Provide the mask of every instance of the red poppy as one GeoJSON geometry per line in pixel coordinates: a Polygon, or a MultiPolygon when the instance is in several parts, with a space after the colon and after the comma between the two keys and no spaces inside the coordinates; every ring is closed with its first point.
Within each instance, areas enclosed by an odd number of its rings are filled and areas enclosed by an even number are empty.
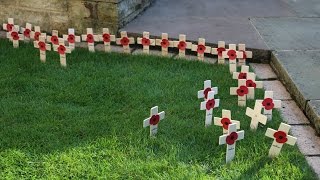
{"type": "Polygon", "coordinates": [[[40,32],[35,32],[34,37],[35,40],[38,41],[39,41],[39,38],[41,34],[40,32]]]}
{"type": "Polygon", "coordinates": [[[11,32],[11,36],[13,40],[19,40],[19,36],[17,32],[11,32]]]}
{"type": "Polygon", "coordinates": [[[240,86],[237,90],[237,95],[239,96],[243,96],[247,94],[248,94],[248,90],[247,86],[240,86]]]}
{"type": "Polygon", "coordinates": [[[212,100],[208,100],[206,104],[206,109],[209,110],[213,108],[214,108],[215,104],[215,99],[210,99],[212,100]]]}
{"type": "Polygon", "coordinates": [[[270,110],[274,108],[274,106],[273,99],[269,98],[267,98],[263,100],[262,104],[266,110],[270,110]]]}
{"type": "Polygon", "coordinates": [[[67,39],[69,43],[75,43],[75,36],[73,34],[69,34],[68,37],[68,39],[67,39]]]}
{"type": "Polygon", "coordinates": [[[58,53],[61,55],[65,54],[66,49],[65,46],[61,45],[58,47],[58,53]]]}
{"type": "Polygon", "coordinates": [[[159,123],[160,117],[158,114],[156,115],[152,115],[152,116],[149,121],[149,124],[153,125],[157,125],[159,123]]]}
{"type": "Polygon", "coordinates": [[[123,37],[120,41],[121,45],[126,46],[130,45],[129,44],[129,38],[127,37],[123,37]]]}
{"type": "Polygon", "coordinates": [[[198,45],[197,52],[200,54],[204,54],[204,53],[206,49],[207,48],[203,45],[198,45]]]}
{"type": "Polygon", "coordinates": [[[275,139],[276,137],[276,142],[280,143],[284,144],[283,143],[287,142],[288,138],[287,140],[287,134],[285,132],[281,131],[276,131],[278,132],[275,132],[273,136],[274,136],[275,139]]]}
{"type": "Polygon", "coordinates": [[[165,48],[169,47],[169,43],[168,39],[162,39],[161,44],[162,47],[165,48]]]}
{"type": "Polygon", "coordinates": [[[252,87],[256,88],[256,83],[255,82],[251,80],[247,80],[246,83],[247,88],[248,87],[252,87]]]}
{"type": "Polygon", "coordinates": [[[7,24],[6,27],[8,32],[11,32],[13,29],[14,25],[12,24],[7,24]]]}
{"type": "Polygon", "coordinates": [[[241,73],[243,72],[239,73],[238,79],[246,79],[247,77],[247,73],[241,73]]]}
{"type": "Polygon", "coordinates": [[[217,48],[218,56],[222,56],[222,52],[226,50],[224,49],[226,48],[221,47],[217,48]]]}
{"type": "Polygon", "coordinates": [[[38,42],[39,49],[42,51],[46,51],[46,47],[45,43],[40,41],[41,42],[38,42]]]}
{"type": "Polygon", "coordinates": [[[178,49],[181,50],[185,50],[187,45],[186,42],[182,41],[180,41],[178,45],[178,49]]]}
{"type": "Polygon", "coordinates": [[[246,53],[246,51],[245,50],[241,50],[239,51],[243,52],[243,58],[241,59],[246,59],[247,58],[246,53]]]}
{"type": "Polygon", "coordinates": [[[52,44],[58,45],[59,43],[58,37],[54,35],[54,36],[51,37],[51,40],[52,44]]]}
{"type": "Polygon", "coordinates": [[[25,29],[24,34],[25,37],[30,37],[30,31],[31,33],[30,29],[25,29]]]}
{"type": "Polygon", "coordinates": [[[110,34],[104,33],[103,36],[103,41],[107,43],[111,41],[110,36],[110,34]]]}
{"type": "Polygon", "coordinates": [[[205,89],[204,92],[205,99],[207,99],[208,95],[208,94],[211,90],[211,88],[209,87],[205,89]]]}
{"type": "Polygon", "coordinates": [[[229,60],[235,60],[237,56],[236,53],[236,51],[234,50],[229,50],[227,54],[229,58],[229,60]]]}
{"type": "Polygon", "coordinates": [[[92,34],[87,34],[86,42],[87,41],[89,43],[93,43],[94,42],[94,38],[92,34]]]}
{"type": "Polygon", "coordinates": [[[142,45],[145,46],[149,46],[150,44],[150,40],[147,38],[142,38],[142,45]]]}
{"type": "Polygon", "coordinates": [[[238,138],[238,134],[236,132],[232,132],[231,134],[230,132],[230,136],[229,134],[226,139],[226,143],[229,145],[233,145],[236,141],[238,138]]]}
{"type": "Polygon", "coordinates": [[[221,123],[224,129],[228,130],[229,123],[230,125],[231,123],[231,122],[229,118],[222,118],[221,121],[221,123]]]}

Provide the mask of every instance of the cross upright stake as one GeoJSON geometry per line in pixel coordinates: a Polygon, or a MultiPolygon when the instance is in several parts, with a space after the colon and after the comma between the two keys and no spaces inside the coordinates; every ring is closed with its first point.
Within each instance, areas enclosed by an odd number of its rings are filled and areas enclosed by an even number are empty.
{"type": "Polygon", "coordinates": [[[206,101],[201,102],[200,109],[201,110],[206,110],[205,126],[207,127],[208,126],[212,124],[212,121],[213,109],[220,106],[219,105],[220,100],[218,99],[214,99],[214,95],[215,93],[214,91],[210,91],[208,94],[208,98],[206,99],[204,100],[206,101]]]}
{"type": "Polygon", "coordinates": [[[243,58],[239,58],[239,65],[245,65],[246,63],[246,59],[248,58],[252,58],[252,51],[246,51],[246,49],[245,44],[238,44],[238,51],[243,52],[243,58]]]}
{"type": "Polygon", "coordinates": [[[213,91],[215,95],[218,94],[218,88],[216,87],[211,87],[211,80],[208,80],[204,81],[204,89],[199,91],[198,92],[198,98],[202,98],[207,99],[208,95],[209,92],[212,91],[213,91]]]}
{"type": "Polygon", "coordinates": [[[186,49],[191,49],[192,47],[192,43],[190,42],[186,42],[186,35],[182,34],[180,34],[179,37],[179,41],[174,41],[174,47],[177,47],[179,50],[179,57],[182,58],[180,57],[185,57],[185,53],[186,49]]]}
{"type": "MultiPolygon", "coordinates": [[[[34,29],[34,31],[31,31],[31,36],[30,34],[31,37],[30,38],[35,40],[33,41],[39,41],[39,37],[43,35],[42,33],[41,35],[41,31],[39,26],[35,26],[34,29]]],[[[46,35],[45,33],[45,37],[46,39],[46,35]]]]}
{"type": "Polygon", "coordinates": [[[116,40],[116,44],[124,46],[123,47],[124,53],[131,53],[130,44],[134,44],[135,42],[134,38],[132,37],[128,37],[128,36],[126,31],[121,31],[120,35],[121,37],[122,38],[117,38],[116,40]]]}
{"type": "Polygon", "coordinates": [[[57,30],[52,30],[52,36],[49,36],[48,34],[47,38],[47,42],[53,43],[52,44],[53,48],[54,46],[58,46],[59,44],[59,35],[57,30]]]}
{"type": "Polygon", "coordinates": [[[21,32],[24,36],[24,40],[29,41],[31,37],[32,25],[33,24],[27,23],[26,22],[26,26],[24,29],[22,26],[21,31],[21,32]]]}
{"type": "Polygon", "coordinates": [[[284,144],[288,144],[293,146],[296,143],[297,139],[298,138],[288,135],[289,129],[290,131],[291,126],[284,123],[281,123],[279,128],[277,131],[270,128],[268,128],[265,134],[265,136],[269,137],[274,139],[274,140],[271,147],[269,151],[269,157],[274,157],[278,156],[284,144]]]}
{"type": "Polygon", "coordinates": [[[249,107],[246,108],[246,115],[250,117],[251,117],[251,122],[250,127],[252,130],[256,130],[258,128],[258,124],[261,123],[265,125],[267,121],[267,116],[266,116],[262,114],[261,113],[262,108],[262,104],[257,101],[255,103],[254,109],[252,109],[249,107]]]}
{"type": "Polygon", "coordinates": [[[61,38],[59,38],[59,45],[57,46],[52,46],[54,47],[54,51],[57,51],[59,53],[60,57],[60,63],[62,67],[66,67],[67,66],[66,59],[66,53],[71,53],[71,49],[70,48],[65,46],[64,40],[61,38]]]}
{"type": "Polygon", "coordinates": [[[110,52],[111,50],[111,42],[115,42],[115,35],[111,35],[109,29],[107,28],[103,28],[103,34],[99,36],[100,41],[103,41],[104,43],[104,48],[105,52],[110,52]]]}
{"type": "Polygon", "coordinates": [[[221,118],[217,117],[214,117],[214,125],[221,126],[223,130],[223,131],[224,134],[228,133],[229,125],[232,124],[236,124],[236,129],[240,129],[240,121],[234,120],[231,119],[231,112],[232,111],[228,110],[223,109],[222,112],[222,116],[221,118]]]}
{"type": "Polygon", "coordinates": [[[247,96],[248,99],[254,99],[255,97],[255,89],[257,88],[261,88],[259,89],[263,88],[263,81],[258,81],[254,80],[256,79],[256,74],[251,72],[247,74],[246,86],[249,88],[249,92],[247,96]]]}
{"type": "Polygon", "coordinates": [[[18,48],[19,46],[19,41],[24,39],[24,36],[21,34],[19,34],[19,27],[18,25],[14,25],[13,29],[11,30],[13,31],[7,32],[7,38],[11,41],[13,42],[13,46],[14,48],[18,48]]]}
{"type": "Polygon", "coordinates": [[[157,133],[158,127],[158,123],[162,120],[163,120],[165,116],[165,112],[163,111],[159,113],[158,112],[158,106],[154,106],[156,107],[152,107],[150,111],[150,117],[144,120],[143,122],[143,126],[144,128],[150,126],[150,136],[155,136],[157,133]]]}
{"type": "Polygon", "coordinates": [[[244,130],[237,132],[237,126],[235,123],[231,123],[233,124],[230,124],[228,129],[228,133],[219,137],[219,145],[227,144],[226,157],[226,163],[228,163],[233,160],[235,155],[235,151],[236,141],[238,141],[244,139],[244,130]]]}
{"type": "Polygon", "coordinates": [[[35,48],[39,48],[40,52],[40,58],[41,62],[46,62],[46,51],[51,51],[51,44],[47,44],[45,43],[46,41],[46,37],[44,32],[43,35],[44,33],[43,37],[42,34],[39,38],[39,41],[33,41],[34,45],[35,48]]]}
{"type": "Polygon", "coordinates": [[[236,63],[236,59],[239,58],[243,58],[243,52],[236,51],[236,44],[229,44],[229,49],[225,51],[222,52],[222,57],[224,58],[228,58],[229,60],[229,68],[231,73],[236,72],[237,67],[236,63]]]}
{"type": "Polygon", "coordinates": [[[269,121],[270,120],[272,119],[272,110],[275,108],[281,108],[281,100],[274,100],[273,95],[273,91],[265,91],[264,100],[257,100],[261,103],[262,103],[263,110],[263,114],[267,116],[269,121]]]}
{"type": "Polygon", "coordinates": [[[248,88],[246,85],[246,80],[244,79],[238,79],[238,87],[231,87],[230,90],[230,95],[237,95],[238,97],[238,106],[246,106],[246,102],[247,96],[248,93],[250,88],[251,88],[253,87],[248,88]]]}
{"type": "Polygon", "coordinates": [[[77,42],[81,42],[81,37],[79,36],[75,36],[75,32],[74,28],[69,28],[68,31],[68,35],[63,35],[64,42],[65,41],[69,42],[68,43],[68,45],[71,51],[75,49],[75,43],[77,42]]]}
{"type": "Polygon", "coordinates": [[[156,44],[157,46],[161,46],[162,52],[162,56],[168,56],[168,49],[169,47],[173,47],[173,41],[169,41],[168,36],[168,34],[166,33],[162,33],[161,39],[156,39],[156,44]]]}
{"type": "Polygon", "coordinates": [[[233,79],[247,79],[247,76],[249,72],[249,66],[243,65],[241,67],[241,71],[239,72],[233,72],[233,79]]]}
{"type": "Polygon", "coordinates": [[[203,38],[199,38],[198,41],[198,45],[192,45],[192,51],[196,51],[197,53],[198,60],[200,60],[204,61],[204,54],[206,53],[210,53],[211,51],[211,47],[207,46],[205,46],[205,39],[203,38]]]}
{"type": "Polygon", "coordinates": [[[95,52],[95,48],[94,44],[95,40],[96,42],[99,41],[99,37],[98,35],[94,35],[93,33],[93,29],[92,28],[88,28],[86,29],[87,33],[88,34],[84,34],[81,36],[82,40],[82,41],[86,41],[88,45],[88,48],[90,52],[95,52]]]}
{"type": "Polygon", "coordinates": [[[218,41],[218,47],[216,48],[212,48],[212,54],[217,55],[218,57],[218,64],[223,64],[225,63],[225,59],[222,55],[222,52],[226,51],[225,46],[225,42],[223,41],[218,41]]]}
{"type": "Polygon", "coordinates": [[[141,44],[143,47],[143,53],[148,54],[149,54],[149,47],[151,46],[155,46],[155,39],[150,39],[150,33],[148,32],[143,32],[143,36],[142,38],[140,37],[137,38],[137,44],[141,44]]]}

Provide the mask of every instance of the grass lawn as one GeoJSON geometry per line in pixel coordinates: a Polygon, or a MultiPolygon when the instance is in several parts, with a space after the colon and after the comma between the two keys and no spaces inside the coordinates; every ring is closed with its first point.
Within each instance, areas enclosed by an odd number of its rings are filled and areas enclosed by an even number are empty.
{"type": "MultiPolygon", "coordinates": [[[[237,81],[231,79],[227,66],[210,64],[150,56],[138,56],[99,52],[90,53],[85,49],[77,49],[71,55],[67,55],[68,68],[60,68],[59,55],[55,52],[48,52],[46,64],[40,62],[38,49],[34,49],[31,44],[20,44],[20,48],[16,50],[8,40],[0,40],[0,166],[0,179],[19,179],[23,178],[38,179],[72,178],[77,179],[97,178],[118,179],[273,179],[316,179],[315,175],[296,146],[285,145],[279,157],[274,159],[268,158],[268,152],[273,140],[263,135],[268,127],[277,129],[281,121],[280,112],[274,111],[273,121],[253,132],[249,130],[250,119],[245,115],[245,107],[237,107],[237,96],[228,95],[230,86],[237,86],[237,81]],[[231,110],[233,118],[241,121],[241,129],[245,131],[245,139],[237,142],[235,159],[229,164],[225,164],[226,145],[218,146],[218,140],[223,130],[217,126],[204,127],[205,111],[199,111],[201,99],[197,99],[197,91],[203,88],[203,80],[211,79],[214,85],[219,87],[220,108],[214,110],[214,116],[221,117],[222,108],[231,110]],[[143,120],[149,116],[150,107],[159,105],[159,111],[166,111],[166,118],[160,122],[157,138],[149,138],[149,128],[142,128],[143,120]]],[[[263,98],[263,90],[257,90],[256,98],[263,98]]],[[[253,108],[255,101],[250,101],[246,104],[253,108]]]]}

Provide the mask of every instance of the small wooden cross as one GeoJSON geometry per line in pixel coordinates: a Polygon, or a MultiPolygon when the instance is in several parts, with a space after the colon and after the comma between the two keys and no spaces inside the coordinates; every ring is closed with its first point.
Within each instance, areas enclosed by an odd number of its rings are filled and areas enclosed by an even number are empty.
{"type": "Polygon", "coordinates": [[[226,163],[227,163],[233,160],[235,155],[235,151],[236,141],[238,141],[244,139],[244,130],[237,132],[237,124],[233,123],[234,124],[230,124],[228,130],[228,134],[223,135],[219,137],[219,145],[227,144],[226,157],[226,163]]]}
{"type": "Polygon", "coordinates": [[[262,114],[261,113],[262,108],[262,104],[257,101],[255,103],[254,109],[252,109],[249,107],[246,108],[246,115],[250,117],[251,117],[251,122],[250,126],[252,130],[256,130],[258,126],[259,122],[265,125],[267,121],[267,116],[266,116],[262,114]]]}
{"type": "Polygon", "coordinates": [[[206,114],[205,125],[206,127],[212,124],[212,115],[213,115],[212,113],[214,108],[219,107],[219,105],[220,99],[214,99],[214,95],[215,93],[214,91],[210,91],[208,94],[208,98],[206,99],[204,100],[206,101],[201,102],[200,109],[201,110],[206,110],[206,114]]]}
{"type": "Polygon", "coordinates": [[[279,128],[278,131],[268,128],[265,134],[265,136],[269,137],[274,139],[274,140],[271,147],[269,151],[269,157],[274,157],[278,156],[282,148],[282,147],[285,143],[294,146],[298,138],[288,135],[289,129],[290,131],[291,126],[284,123],[281,123],[279,128]]]}
{"type": "Polygon", "coordinates": [[[67,66],[66,59],[66,53],[71,53],[71,49],[69,47],[65,46],[64,39],[60,38],[59,39],[59,45],[55,46],[53,46],[54,50],[55,51],[59,53],[60,57],[60,62],[61,66],[65,67],[67,66]]]}
{"type": "Polygon", "coordinates": [[[54,46],[58,46],[59,44],[59,38],[58,31],[56,30],[52,30],[52,34],[50,37],[48,34],[47,38],[47,42],[53,43],[52,44],[53,48],[54,46]]]}
{"type": "Polygon", "coordinates": [[[168,56],[168,49],[169,47],[173,47],[173,41],[169,41],[168,36],[168,34],[166,33],[162,33],[162,34],[161,38],[163,39],[156,39],[156,44],[157,46],[161,46],[162,52],[162,56],[168,56]]]}
{"type": "Polygon", "coordinates": [[[149,47],[151,46],[155,46],[155,39],[150,39],[150,37],[149,32],[143,32],[143,38],[139,37],[137,39],[137,44],[141,44],[143,47],[143,53],[148,54],[149,54],[149,47]]]}
{"type": "Polygon", "coordinates": [[[246,49],[245,44],[238,44],[238,51],[243,52],[243,58],[239,58],[239,65],[245,65],[246,63],[246,59],[248,58],[252,58],[252,51],[246,51],[246,49]]]}
{"type": "Polygon", "coordinates": [[[44,32],[43,35],[44,33],[43,37],[42,34],[39,38],[39,41],[33,41],[34,45],[35,48],[39,48],[40,52],[40,58],[41,62],[46,62],[46,51],[51,51],[51,44],[46,44],[46,37],[44,32]]]}
{"type": "Polygon", "coordinates": [[[93,33],[93,29],[92,28],[88,28],[86,29],[87,33],[81,36],[82,37],[82,41],[86,41],[88,45],[88,48],[90,52],[95,52],[95,48],[94,44],[95,40],[96,42],[99,41],[99,37],[98,35],[94,35],[93,33]]]}
{"type": "Polygon", "coordinates": [[[111,50],[111,42],[115,42],[115,35],[111,35],[108,28],[103,28],[103,33],[104,34],[100,35],[99,36],[100,41],[103,41],[104,43],[104,48],[105,52],[110,52],[111,50]]]}
{"type": "Polygon", "coordinates": [[[81,42],[81,37],[79,36],[75,36],[75,30],[73,28],[69,28],[68,31],[68,35],[63,35],[64,42],[65,41],[69,42],[68,43],[68,45],[71,50],[71,51],[75,49],[75,43],[77,42],[81,42]]]}
{"type": "Polygon", "coordinates": [[[209,92],[212,91],[213,91],[215,95],[218,94],[218,88],[216,87],[211,87],[211,80],[208,80],[204,81],[204,89],[199,91],[198,92],[198,98],[202,98],[207,99],[208,95],[209,92]]]}
{"type": "Polygon", "coordinates": [[[217,117],[214,117],[214,125],[221,126],[223,130],[223,131],[224,134],[228,133],[229,125],[232,124],[236,124],[236,129],[240,129],[240,121],[234,120],[231,119],[231,112],[232,111],[228,110],[223,109],[222,112],[222,116],[221,118],[217,117]]]}
{"type": "Polygon", "coordinates": [[[8,18],[8,22],[3,24],[3,29],[7,31],[7,32],[11,32],[14,28],[14,19],[12,18],[8,18]]]}
{"type": "Polygon", "coordinates": [[[197,53],[198,60],[202,60],[203,62],[204,58],[204,54],[207,53],[211,53],[211,47],[207,46],[205,46],[205,39],[203,38],[199,38],[198,41],[198,45],[192,45],[192,51],[196,51],[197,53]]]}
{"type": "Polygon", "coordinates": [[[281,100],[274,100],[273,97],[273,91],[265,91],[264,100],[256,100],[260,102],[258,103],[262,103],[262,106],[264,110],[263,109],[263,114],[267,116],[269,121],[270,120],[272,119],[272,110],[275,108],[281,108],[281,100]]]}
{"type": "Polygon", "coordinates": [[[247,79],[247,75],[249,71],[249,66],[243,65],[241,67],[241,71],[239,72],[233,72],[233,79],[247,79]]]}
{"type": "Polygon", "coordinates": [[[13,46],[14,48],[18,48],[19,46],[19,42],[20,40],[24,40],[24,38],[23,34],[19,34],[19,27],[18,25],[14,25],[13,29],[11,30],[13,31],[7,32],[7,38],[11,41],[13,42],[13,46]]]}
{"type": "Polygon", "coordinates": [[[247,74],[246,86],[249,88],[249,92],[247,96],[248,99],[254,99],[255,97],[255,89],[257,88],[261,88],[259,89],[263,88],[263,81],[258,81],[254,80],[256,79],[256,74],[251,72],[247,74]],[[253,88],[250,88],[251,87],[253,88]]]}
{"type": "Polygon", "coordinates": [[[229,44],[229,49],[226,49],[228,50],[222,52],[223,59],[224,58],[228,58],[229,60],[229,68],[231,73],[236,72],[236,59],[239,58],[243,58],[243,52],[236,51],[236,44],[229,44]]]}
{"type": "Polygon", "coordinates": [[[154,106],[156,107],[152,107],[150,111],[150,117],[144,120],[143,123],[143,127],[146,128],[144,127],[150,126],[150,136],[155,136],[157,133],[158,127],[158,123],[162,120],[163,120],[165,116],[165,112],[163,111],[159,113],[158,112],[158,106],[154,106]]]}
{"type": "Polygon", "coordinates": [[[179,37],[179,41],[174,41],[173,43],[175,48],[176,46],[179,50],[179,57],[185,57],[185,53],[186,49],[191,49],[192,47],[192,43],[190,42],[186,42],[186,35],[182,34],[180,34],[179,37]]]}
{"type": "Polygon", "coordinates": [[[238,106],[246,106],[246,102],[247,96],[248,93],[250,88],[254,88],[253,87],[249,87],[249,89],[246,85],[246,80],[244,79],[238,79],[238,87],[231,87],[230,90],[230,95],[237,95],[238,97],[238,106]]]}
{"type": "Polygon", "coordinates": [[[121,31],[120,35],[121,37],[122,38],[117,38],[116,40],[116,44],[124,46],[123,47],[124,53],[131,53],[130,44],[134,44],[135,42],[134,38],[132,37],[128,37],[128,36],[126,31],[121,31]]]}
{"type": "MultiPolygon", "coordinates": [[[[31,31],[31,37],[30,38],[35,40],[33,41],[39,41],[39,37],[43,35],[41,32],[41,31],[39,26],[35,26],[34,29],[34,31],[31,31]]],[[[45,33],[45,37],[46,39],[46,35],[45,33]]]]}
{"type": "Polygon", "coordinates": [[[225,59],[222,55],[222,52],[226,51],[225,46],[225,42],[223,41],[218,41],[218,47],[216,48],[212,48],[212,54],[217,55],[218,57],[218,64],[223,64],[225,63],[225,59]]]}
{"type": "Polygon", "coordinates": [[[21,31],[21,32],[24,36],[24,39],[27,41],[29,41],[31,37],[32,25],[33,24],[27,23],[26,22],[26,26],[24,29],[22,26],[21,31]]]}

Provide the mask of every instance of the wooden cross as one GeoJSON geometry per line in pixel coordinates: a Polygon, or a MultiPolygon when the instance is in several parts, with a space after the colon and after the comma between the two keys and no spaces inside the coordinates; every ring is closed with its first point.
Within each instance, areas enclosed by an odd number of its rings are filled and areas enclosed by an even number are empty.
{"type": "Polygon", "coordinates": [[[238,47],[238,51],[243,52],[243,58],[240,58],[239,61],[239,65],[245,65],[246,63],[246,59],[248,58],[252,58],[252,51],[246,51],[246,49],[245,44],[239,44],[238,47]]]}
{"type": "Polygon", "coordinates": [[[226,51],[225,46],[225,42],[223,41],[218,41],[218,47],[216,48],[212,48],[212,54],[217,55],[218,57],[218,64],[223,64],[225,63],[225,59],[222,55],[222,52],[226,51]]]}
{"type": "Polygon", "coordinates": [[[169,47],[173,47],[173,41],[169,41],[168,38],[168,34],[166,33],[162,33],[162,34],[161,38],[163,39],[156,39],[156,44],[157,46],[161,46],[162,52],[162,56],[168,56],[168,49],[169,47]]]}
{"type": "Polygon", "coordinates": [[[98,35],[94,35],[93,33],[93,29],[92,28],[88,28],[86,29],[87,33],[81,36],[82,37],[82,41],[86,41],[88,45],[88,48],[90,52],[95,52],[95,48],[94,44],[95,40],[96,42],[99,41],[99,37],[98,35]]]}
{"type": "Polygon", "coordinates": [[[265,91],[264,100],[256,100],[260,102],[258,103],[262,103],[262,106],[264,110],[263,109],[263,114],[267,116],[269,121],[270,120],[272,119],[272,110],[275,108],[281,108],[281,100],[274,100],[273,97],[273,91],[265,91]]]}
{"type": "Polygon", "coordinates": [[[33,24],[27,23],[26,22],[26,26],[24,29],[22,26],[21,31],[21,32],[24,36],[24,39],[27,41],[29,41],[31,37],[32,25],[33,24]]]}
{"type": "Polygon", "coordinates": [[[71,49],[69,47],[65,46],[64,39],[60,38],[59,39],[59,45],[55,46],[53,46],[54,50],[55,51],[59,53],[60,57],[60,62],[61,66],[65,67],[67,66],[66,59],[66,53],[71,53],[71,49]]]}
{"type": "Polygon", "coordinates": [[[104,46],[105,52],[110,52],[111,50],[111,42],[115,42],[115,35],[111,35],[108,28],[103,28],[103,34],[101,35],[99,35],[99,40],[104,42],[104,46]]]}
{"type": "Polygon", "coordinates": [[[230,95],[237,95],[238,97],[238,106],[246,106],[246,102],[247,96],[248,93],[250,88],[254,88],[253,87],[249,87],[249,89],[246,85],[246,80],[244,79],[238,79],[238,87],[231,87],[230,90],[230,95]]]}
{"type": "Polygon", "coordinates": [[[149,32],[143,32],[143,38],[139,37],[137,39],[137,44],[141,44],[143,47],[143,51],[145,54],[149,54],[149,47],[151,46],[155,46],[155,39],[150,39],[149,34],[149,32]]]}
{"type": "Polygon", "coordinates": [[[207,46],[205,46],[205,39],[203,38],[199,38],[198,41],[198,45],[192,45],[192,51],[196,51],[197,53],[198,60],[202,60],[203,62],[204,58],[204,54],[207,53],[211,53],[211,47],[207,46]]]}
{"type": "Polygon", "coordinates": [[[116,44],[124,46],[123,47],[124,53],[131,53],[130,46],[130,44],[134,44],[135,42],[135,41],[133,37],[128,37],[128,36],[126,31],[121,31],[120,36],[121,34],[121,38],[117,38],[116,40],[116,44]]]}
{"type": "Polygon", "coordinates": [[[250,126],[252,130],[256,130],[258,126],[259,122],[265,125],[267,121],[267,116],[266,116],[262,114],[261,113],[262,108],[262,104],[257,101],[255,103],[254,109],[252,109],[249,107],[246,108],[246,115],[250,117],[251,117],[251,122],[250,126]]]}
{"type": "Polygon", "coordinates": [[[46,51],[51,51],[51,44],[46,44],[46,36],[44,32],[43,34],[45,35],[41,35],[39,38],[39,41],[32,41],[34,42],[34,46],[35,48],[39,48],[40,52],[40,58],[41,62],[46,62],[46,51]]]}
{"type": "Polygon", "coordinates": [[[60,45],[59,44],[59,40],[58,31],[56,30],[52,30],[52,34],[50,37],[48,34],[47,38],[47,42],[48,42],[52,43],[53,47],[56,46],[60,45]]]}
{"type": "Polygon", "coordinates": [[[241,67],[241,71],[239,72],[233,72],[233,79],[247,79],[247,77],[249,70],[249,66],[243,65],[241,67]]]}
{"type": "Polygon", "coordinates": [[[200,109],[201,110],[206,110],[206,114],[205,125],[206,127],[212,124],[212,113],[214,108],[219,107],[219,105],[220,99],[214,99],[214,95],[215,93],[214,91],[210,91],[208,94],[208,98],[206,99],[204,100],[206,101],[201,102],[200,109]]]}
{"type": "Polygon", "coordinates": [[[14,48],[18,48],[19,46],[19,41],[24,39],[24,36],[21,34],[19,34],[19,27],[18,25],[14,25],[13,29],[11,30],[13,31],[7,32],[7,38],[11,41],[13,42],[13,46],[14,48]]]}
{"type": "Polygon", "coordinates": [[[179,41],[174,41],[173,43],[175,48],[176,46],[179,50],[179,57],[185,57],[185,53],[186,49],[191,49],[192,47],[192,43],[190,42],[186,42],[186,35],[182,34],[180,34],[179,37],[179,41]]]}
{"type": "Polygon", "coordinates": [[[14,28],[14,19],[12,18],[8,18],[8,22],[3,24],[3,29],[7,31],[7,32],[11,32],[14,28]]]}
{"type": "Polygon", "coordinates": [[[292,136],[288,135],[289,129],[290,131],[291,126],[284,123],[281,123],[279,127],[278,131],[268,128],[265,134],[265,136],[269,137],[274,139],[274,140],[271,147],[269,151],[269,157],[274,157],[278,156],[284,144],[295,145],[297,138],[292,136]]]}
{"type": "Polygon", "coordinates": [[[221,118],[217,117],[214,117],[214,125],[221,126],[223,130],[224,135],[225,134],[228,133],[229,125],[232,124],[236,124],[236,129],[240,129],[240,121],[234,120],[231,119],[231,111],[229,110],[224,110],[223,108],[222,112],[222,116],[221,118]]]}
{"type": "Polygon", "coordinates": [[[68,45],[71,50],[71,51],[75,49],[75,42],[81,42],[81,37],[79,36],[75,36],[75,30],[73,28],[69,28],[68,31],[68,35],[63,35],[64,42],[65,41],[69,42],[68,43],[68,45]]]}
{"type": "Polygon", "coordinates": [[[255,89],[257,88],[261,88],[259,89],[263,88],[263,81],[258,81],[254,80],[256,79],[256,74],[254,73],[248,73],[247,76],[246,85],[249,89],[249,92],[247,96],[248,99],[254,99],[255,97],[255,89]],[[250,88],[251,87],[253,88],[250,88]]]}
{"type": "Polygon", "coordinates": [[[165,112],[163,111],[159,113],[158,112],[158,106],[154,106],[156,107],[152,107],[150,111],[150,117],[144,120],[143,125],[144,128],[148,126],[150,126],[150,136],[155,136],[157,133],[158,127],[158,123],[162,120],[163,120],[165,116],[165,112]]]}
{"type": "Polygon", "coordinates": [[[244,130],[237,132],[237,124],[233,123],[234,124],[230,124],[228,130],[228,134],[223,135],[219,137],[219,145],[227,144],[226,157],[226,163],[227,163],[233,160],[235,155],[235,151],[236,141],[238,141],[244,139],[244,130]]]}
{"type": "MultiPolygon", "coordinates": [[[[34,29],[34,31],[31,31],[31,37],[29,38],[36,40],[34,41],[39,41],[39,37],[44,35],[42,34],[39,26],[35,26],[34,29]]],[[[45,37],[46,39],[46,35],[45,33],[45,37]]]]}
{"type": "Polygon", "coordinates": [[[227,50],[222,52],[222,57],[224,58],[228,58],[229,60],[229,68],[231,73],[236,72],[236,59],[239,58],[243,58],[243,52],[236,51],[236,44],[229,44],[229,49],[227,50]]]}
{"type": "Polygon", "coordinates": [[[198,98],[202,98],[207,99],[208,95],[209,92],[212,91],[214,92],[214,95],[218,94],[218,88],[216,87],[211,87],[211,80],[208,80],[204,81],[204,89],[199,91],[198,92],[198,98]]]}

